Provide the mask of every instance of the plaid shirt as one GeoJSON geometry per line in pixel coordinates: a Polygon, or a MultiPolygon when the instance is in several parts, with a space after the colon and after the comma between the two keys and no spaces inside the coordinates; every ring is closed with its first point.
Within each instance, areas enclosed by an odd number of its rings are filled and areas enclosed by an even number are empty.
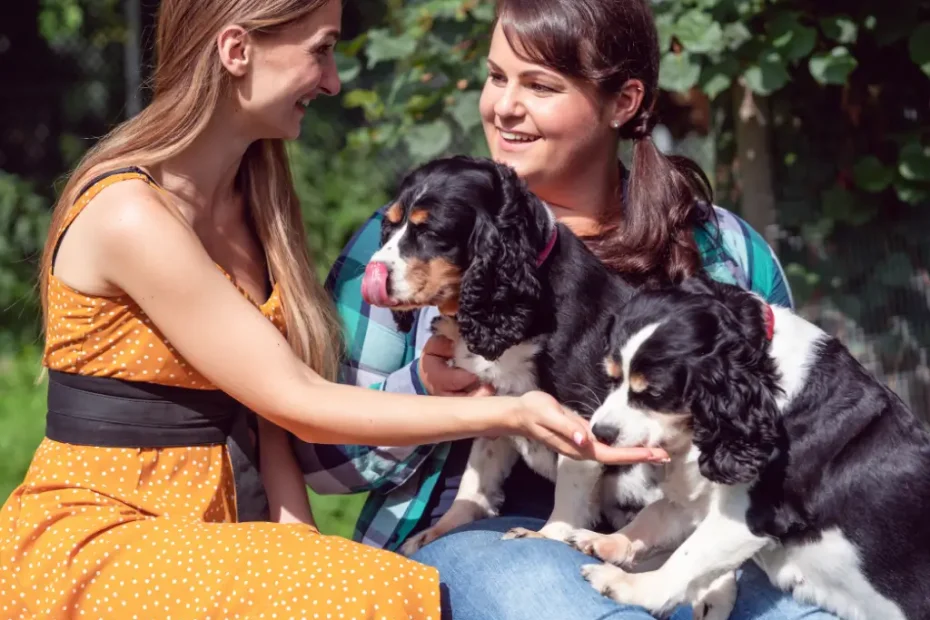
{"type": "MultiPolygon", "coordinates": [[[[314,491],[323,494],[370,492],[356,525],[354,539],[373,546],[396,550],[420,520],[451,447],[448,443],[408,447],[385,447],[350,445],[316,445],[297,442],[295,448],[307,482],[314,491]]],[[[340,380],[345,383],[391,392],[426,394],[418,372],[417,358],[430,335],[429,327],[438,310],[431,307],[420,311],[409,334],[398,332],[389,310],[368,305],[362,299],[360,285],[366,263],[379,247],[382,210],[375,213],[353,237],[333,266],[325,285],[334,296],[346,335],[347,353],[340,380]]],[[[720,230],[697,229],[695,235],[705,269],[712,278],[758,292],[772,304],[793,307],[793,300],[780,264],[768,244],[740,218],[723,209],[716,208],[720,230]]]]}

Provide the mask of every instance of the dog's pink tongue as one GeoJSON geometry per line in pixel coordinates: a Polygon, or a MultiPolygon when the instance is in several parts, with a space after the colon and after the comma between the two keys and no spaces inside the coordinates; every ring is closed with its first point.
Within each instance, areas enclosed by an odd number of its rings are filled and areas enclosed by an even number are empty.
{"type": "Polygon", "coordinates": [[[391,306],[391,300],[387,292],[387,283],[388,271],[387,267],[384,263],[376,262],[372,262],[367,265],[361,286],[362,295],[364,300],[371,305],[378,306],[391,306]]]}

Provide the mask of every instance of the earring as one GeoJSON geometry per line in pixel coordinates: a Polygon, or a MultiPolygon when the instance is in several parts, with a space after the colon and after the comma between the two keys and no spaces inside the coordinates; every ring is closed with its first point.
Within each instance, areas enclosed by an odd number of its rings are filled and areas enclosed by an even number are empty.
{"type": "Polygon", "coordinates": [[[611,122],[610,125],[613,129],[618,129],[620,126],[620,122],[616,120],[615,120],[611,122]]]}

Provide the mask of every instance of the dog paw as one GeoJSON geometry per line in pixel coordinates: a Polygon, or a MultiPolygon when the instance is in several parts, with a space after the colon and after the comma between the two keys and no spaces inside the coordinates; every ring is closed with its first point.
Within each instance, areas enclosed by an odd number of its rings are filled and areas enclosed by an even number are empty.
{"type": "Polygon", "coordinates": [[[700,591],[692,604],[694,620],[727,620],[735,605],[738,588],[735,573],[730,572],[716,579],[709,587],[700,591]]]}
{"type": "Polygon", "coordinates": [[[585,530],[577,530],[566,537],[566,542],[574,548],[586,554],[611,564],[625,568],[631,568],[635,563],[634,546],[628,538],[619,534],[605,535],[585,530]]]}
{"type": "Polygon", "coordinates": [[[593,564],[581,566],[581,574],[598,593],[620,603],[629,604],[635,604],[635,590],[633,586],[633,576],[619,568],[608,564],[593,564]]]}
{"type": "Polygon", "coordinates": [[[400,553],[408,557],[412,555],[426,545],[440,537],[444,532],[436,528],[429,528],[406,541],[400,548],[400,553]]]}
{"type": "Polygon", "coordinates": [[[510,540],[528,538],[535,538],[540,539],[547,538],[539,532],[520,527],[509,529],[502,537],[503,540],[510,540]]]}

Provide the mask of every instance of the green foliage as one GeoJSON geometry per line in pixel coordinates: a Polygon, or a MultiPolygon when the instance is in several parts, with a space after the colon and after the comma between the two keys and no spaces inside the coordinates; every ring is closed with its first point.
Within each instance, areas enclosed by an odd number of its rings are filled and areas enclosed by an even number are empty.
{"type": "Polygon", "coordinates": [[[483,59],[489,42],[488,31],[494,5],[486,0],[432,0],[393,4],[386,24],[362,34],[340,47],[340,57],[353,59],[366,69],[348,81],[344,102],[347,107],[362,109],[368,124],[350,131],[348,140],[351,147],[377,153],[382,157],[397,156],[398,168],[411,166],[452,150],[485,153],[477,108],[479,91],[484,79],[483,59]]]}
{"type": "MultiPolygon", "coordinates": [[[[778,164],[776,173],[780,222],[790,243],[779,249],[788,266],[799,302],[831,298],[873,336],[886,334],[892,316],[920,317],[927,313],[909,278],[927,267],[924,237],[930,223],[930,155],[926,103],[930,95],[930,1],[856,0],[845,3],[682,0],[653,2],[661,48],[660,87],[667,92],[710,98],[718,123],[718,160],[732,165],[734,109],[730,92],[737,85],[747,88],[751,96],[771,99],[778,164]],[[887,256],[915,256],[919,259],[884,261],[887,256]],[[853,305],[848,300],[868,296],[867,300],[853,305]]],[[[407,166],[449,151],[486,154],[477,108],[493,10],[492,0],[421,0],[393,4],[384,23],[344,45],[342,53],[362,68],[348,82],[344,102],[363,111],[366,124],[352,131],[348,142],[407,166]]]]}
{"type": "Polygon", "coordinates": [[[44,382],[36,385],[41,369],[39,347],[31,346],[23,349],[14,356],[0,356],[0,428],[4,429],[0,436],[0,453],[3,457],[0,461],[0,505],[5,502],[11,491],[21,483],[31,461],[34,452],[43,437],[45,426],[46,395],[44,382]]]}
{"type": "Polygon", "coordinates": [[[23,344],[35,338],[39,323],[40,312],[36,287],[37,262],[43,246],[49,219],[49,206],[46,200],[34,193],[31,186],[17,177],[0,170],[0,308],[4,309],[0,323],[0,355],[18,350],[23,344]]]}

